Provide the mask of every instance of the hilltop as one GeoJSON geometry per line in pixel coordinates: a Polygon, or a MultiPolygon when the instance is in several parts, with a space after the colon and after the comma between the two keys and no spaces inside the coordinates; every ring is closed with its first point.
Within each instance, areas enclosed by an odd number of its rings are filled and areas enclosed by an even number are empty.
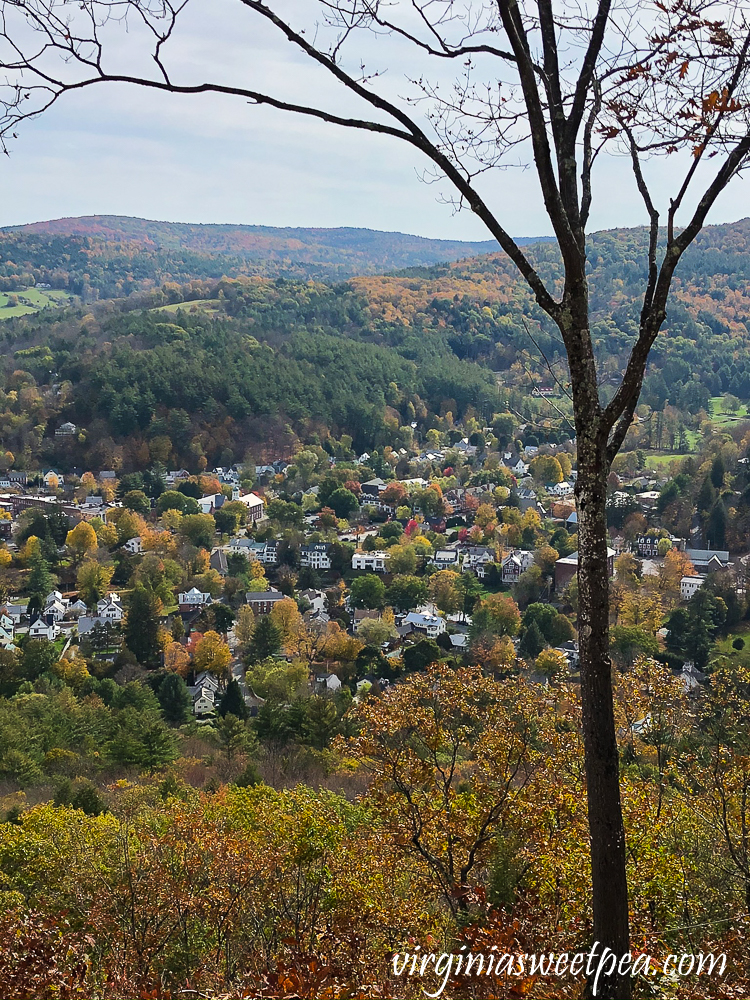
{"type": "Polygon", "coordinates": [[[142,273],[145,265],[164,280],[246,274],[342,280],[357,274],[373,274],[415,266],[427,266],[498,251],[495,240],[472,242],[432,239],[407,234],[354,228],[280,228],[252,225],[171,223],[116,216],[90,216],[60,219],[0,229],[0,246],[5,260],[19,261],[25,251],[29,260],[41,264],[44,254],[50,256],[46,266],[63,265],[67,247],[96,261],[115,274],[127,260],[135,260],[135,270],[142,273]]]}

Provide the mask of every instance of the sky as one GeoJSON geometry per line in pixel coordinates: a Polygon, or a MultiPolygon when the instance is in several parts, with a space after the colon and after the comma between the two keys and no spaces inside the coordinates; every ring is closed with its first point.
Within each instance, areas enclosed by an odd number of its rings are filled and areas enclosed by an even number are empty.
{"type": "MultiPolygon", "coordinates": [[[[0,227],[77,215],[114,214],[170,221],[238,223],[277,226],[349,226],[401,231],[434,238],[482,240],[489,237],[483,225],[468,212],[455,212],[443,199],[451,192],[446,183],[425,183],[421,155],[396,139],[351,131],[266,108],[251,107],[240,98],[206,95],[187,97],[162,94],[123,85],[105,85],[68,95],[37,120],[22,124],[10,148],[11,155],[0,159],[0,227]]],[[[357,112],[352,100],[236,0],[190,0],[169,49],[169,63],[180,82],[215,80],[258,87],[286,99],[319,101],[339,113],[357,112]]],[[[550,235],[533,170],[523,165],[523,149],[512,166],[486,174],[481,189],[507,230],[516,236],[550,235]]],[[[647,219],[624,156],[602,156],[594,184],[593,229],[644,224],[647,219]]],[[[416,73],[409,54],[390,39],[365,39],[361,50],[369,68],[388,69],[379,84],[392,97],[408,90],[405,77],[416,73]]],[[[142,34],[112,30],[109,51],[113,68],[148,67],[142,34]]],[[[719,201],[709,222],[727,222],[750,215],[750,183],[740,180],[719,201]]],[[[649,163],[649,177],[663,206],[674,183],[677,157],[649,163]]],[[[284,7],[304,17],[299,0],[286,0],[284,7]]],[[[448,86],[455,67],[449,67],[438,81],[448,86]]]]}

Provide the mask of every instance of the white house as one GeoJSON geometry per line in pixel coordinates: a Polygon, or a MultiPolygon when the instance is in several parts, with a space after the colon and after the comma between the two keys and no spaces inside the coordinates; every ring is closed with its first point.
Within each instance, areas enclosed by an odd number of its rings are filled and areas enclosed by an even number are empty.
{"type": "Polygon", "coordinates": [[[122,549],[130,554],[140,554],[143,550],[142,538],[139,536],[130,539],[121,546],[122,549]]]}
{"type": "Polygon", "coordinates": [[[212,690],[213,692],[217,692],[219,688],[219,680],[215,675],[207,671],[203,671],[196,676],[194,686],[198,688],[212,690]]]}
{"type": "Polygon", "coordinates": [[[548,492],[550,495],[562,497],[574,493],[574,486],[572,482],[567,481],[563,481],[549,487],[548,492]]]}
{"type": "Polygon", "coordinates": [[[243,553],[250,561],[257,561],[269,565],[275,565],[277,561],[277,542],[273,540],[258,542],[243,536],[239,536],[231,539],[224,548],[227,553],[243,553]]]}
{"type": "Polygon", "coordinates": [[[327,543],[314,543],[309,545],[304,545],[300,547],[300,564],[304,567],[309,567],[314,569],[327,570],[331,569],[331,561],[329,551],[331,546],[327,543]]]}
{"type": "Polygon", "coordinates": [[[43,482],[48,489],[51,488],[57,489],[63,482],[63,477],[53,470],[48,470],[43,476],[43,482]]]}
{"type": "Polygon", "coordinates": [[[33,639],[45,639],[51,642],[57,637],[58,629],[56,624],[47,624],[39,617],[29,628],[29,637],[33,639]]]}
{"type": "Polygon", "coordinates": [[[705,582],[705,578],[700,576],[685,576],[681,579],[680,586],[680,595],[682,600],[689,601],[705,582]]]}
{"type": "Polygon", "coordinates": [[[211,515],[223,505],[225,498],[223,493],[204,496],[196,500],[202,513],[211,515]]]}
{"type": "Polygon", "coordinates": [[[181,592],[178,596],[178,603],[181,610],[186,609],[190,610],[196,608],[202,607],[211,603],[212,599],[209,593],[200,592],[197,588],[193,587],[189,592],[181,592]]]}
{"type": "Polygon", "coordinates": [[[439,569],[451,569],[458,570],[459,566],[459,552],[455,549],[438,549],[434,554],[430,561],[435,566],[439,569]]]}
{"type": "Polygon", "coordinates": [[[494,562],[495,556],[492,550],[485,546],[469,546],[463,550],[463,558],[462,571],[465,572],[473,571],[478,577],[483,578],[486,566],[494,562]]]}
{"type": "Polygon", "coordinates": [[[216,708],[216,693],[214,689],[194,686],[191,690],[193,701],[193,712],[196,717],[212,714],[216,708]]]}
{"type": "Polygon", "coordinates": [[[342,685],[340,680],[337,675],[324,672],[315,673],[315,683],[319,688],[323,688],[329,692],[334,692],[340,689],[342,685]]]}
{"type": "Polygon", "coordinates": [[[43,612],[44,615],[50,617],[56,622],[60,622],[65,616],[67,608],[65,603],[58,599],[54,599],[45,605],[43,612]]]}
{"type": "Polygon", "coordinates": [[[97,615],[106,620],[113,622],[121,622],[124,616],[124,610],[117,593],[111,592],[108,595],[97,602],[97,615]]]}
{"type": "Polygon", "coordinates": [[[371,552],[355,552],[352,558],[352,569],[357,570],[368,570],[374,572],[383,573],[387,572],[388,552],[381,550],[376,550],[371,552]]]}
{"type": "Polygon", "coordinates": [[[511,553],[502,560],[502,579],[503,583],[510,584],[516,583],[522,574],[534,564],[534,554],[528,551],[518,550],[511,553]]]}
{"type": "Polygon", "coordinates": [[[446,622],[442,617],[435,615],[416,612],[411,612],[403,618],[403,624],[410,625],[416,630],[425,633],[428,638],[435,638],[446,631],[446,622]]]}
{"type": "Polygon", "coordinates": [[[305,600],[310,604],[312,610],[316,612],[324,612],[326,609],[327,601],[325,592],[321,590],[309,589],[305,589],[299,593],[300,599],[305,600]]]}

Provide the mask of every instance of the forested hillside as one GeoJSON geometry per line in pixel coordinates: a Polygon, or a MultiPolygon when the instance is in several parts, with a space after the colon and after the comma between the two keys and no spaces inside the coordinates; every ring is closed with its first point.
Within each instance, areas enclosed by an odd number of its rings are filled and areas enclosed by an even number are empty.
{"type": "MultiPolygon", "coordinates": [[[[428,430],[448,413],[457,421],[469,413],[486,422],[509,406],[527,420],[546,417],[544,434],[566,434],[566,368],[559,339],[502,253],[383,275],[363,275],[340,283],[243,275],[220,278],[231,258],[190,249],[148,247],[129,238],[138,234],[136,223],[117,240],[79,236],[7,234],[23,264],[3,263],[6,282],[67,284],[91,297],[121,296],[18,317],[11,308],[0,330],[6,345],[6,385],[0,424],[3,446],[23,465],[42,460],[65,466],[83,464],[108,466],[118,455],[127,467],[139,467],[157,452],[170,462],[189,465],[200,459],[220,463],[293,452],[298,443],[350,435],[360,451],[428,430]],[[83,429],[75,441],[54,441],[54,425],[67,418],[83,429]],[[529,397],[541,388],[559,399],[532,410],[529,397]],[[158,277],[179,259],[176,281],[158,277]]],[[[684,260],[664,331],[655,346],[630,447],[683,450],[708,410],[710,398],[729,392],[741,402],[750,400],[750,297],[747,290],[750,221],[707,228],[684,260]]],[[[594,234],[589,245],[594,331],[604,393],[618,379],[637,326],[645,268],[645,230],[635,229],[594,234]]],[[[554,245],[542,242],[527,249],[543,274],[554,282],[559,268],[554,245]]]]}
{"type": "Polygon", "coordinates": [[[427,239],[411,235],[350,228],[322,229],[168,223],[113,216],[94,216],[56,220],[0,230],[0,290],[11,290],[28,283],[29,274],[40,281],[92,298],[118,296],[168,280],[186,281],[192,278],[215,278],[247,274],[340,280],[358,274],[372,274],[415,265],[429,265],[496,251],[496,241],[472,242],[427,239]]]}

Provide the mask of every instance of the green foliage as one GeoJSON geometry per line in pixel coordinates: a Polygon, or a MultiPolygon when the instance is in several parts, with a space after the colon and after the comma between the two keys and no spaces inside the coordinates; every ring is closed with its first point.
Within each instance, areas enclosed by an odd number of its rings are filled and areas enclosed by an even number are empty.
{"type": "Polygon", "coordinates": [[[123,506],[144,516],[149,515],[151,508],[150,500],[142,490],[131,490],[124,495],[122,500],[123,506]]]}
{"type": "Polygon", "coordinates": [[[230,714],[242,720],[248,719],[249,711],[244,701],[240,687],[236,680],[233,677],[229,682],[220,702],[219,709],[219,715],[224,716],[230,714]]]}
{"type": "Polygon", "coordinates": [[[155,691],[162,713],[166,721],[173,725],[181,725],[188,721],[191,715],[192,705],[192,700],[184,680],[177,673],[168,673],[161,677],[155,691]]]}
{"type": "Polygon", "coordinates": [[[412,575],[407,574],[395,576],[387,590],[387,602],[397,610],[407,610],[412,609],[424,602],[428,595],[428,585],[425,579],[412,575]]]}
{"type": "Polygon", "coordinates": [[[442,654],[436,642],[431,639],[421,639],[416,643],[404,649],[402,658],[405,670],[410,673],[424,670],[432,663],[439,661],[442,654]]]}
{"type": "Polygon", "coordinates": [[[659,653],[659,642],[654,636],[638,626],[627,626],[617,625],[611,629],[611,647],[616,659],[623,665],[628,666],[632,665],[639,656],[644,655],[654,657],[659,653]]]}
{"type": "Polygon", "coordinates": [[[250,653],[253,662],[259,662],[275,655],[281,649],[282,639],[282,633],[268,614],[258,618],[253,631],[250,653]]]}
{"type": "Polygon", "coordinates": [[[354,494],[346,488],[339,487],[328,497],[327,504],[336,514],[340,518],[348,518],[355,511],[359,509],[359,502],[354,494]]]}
{"type": "Polygon", "coordinates": [[[575,632],[568,618],[560,614],[550,605],[535,603],[527,606],[522,617],[522,626],[524,630],[530,627],[532,623],[536,623],[545,641],[552,647],[556,647],[575,638],[575,632]]]}
{"type": "Polygon", "coordinates": [[[139,583],[132,592],[129,599],[124,637],[125,645],[133,654],[139,663],[146,665],[154,665],[157,661],[160,649],[159,644],[159,623],[160,603],[156,595],[139,583]]]}
{"type": "Polygon", "coordinates": [[[30,570],[26,586],[29,596],[29,616],[41,610],[47,595],[51,590],[55,581],[48,564],[41,554],[37,553],[33,556],[30,566],[30,570]]]}
{"type": "Polygon", "coordinates": [[[545,647],[545,640],[541,630],[536,621],[532,621],[525,630],[519,645],[519,652],[527,659],[535,659],[545,647]]]}
{"type": "Polygon", "coordinates": [[[379,609],[385,607],[386,595],[386,588],[380,577],[372,573],[368,573],[354,579],[350,586],[350,598],[353,608],[379,609]]]}
{"type": "Polygon", "coordinates": [[[78,809],[90,816],[98,816],[107,811],[106,802],[96,787],[88,781],[73,782],[69,779],[64,779],[58,786],[53,801],[55,806],[69,806],[74,809],[78,809]]]}
{"type": "Polygon", "coordinates": [[[697,591],[688,603],[687,608],[678,608],[671,613],[666,624],[668,631],[666,642],[667,649],[671,652],[693,661],[700,670],[706,667],[712,643],[717,629],[725,624],[727,613],[727,605],[723,599],[714,595],[709,587],[705,586],[697,591]]]}
{"type": "Polygon", "coordinates": [[[157,513],[164,513],[164,511],[172,509],[188,514],[194,514],[199,513],[200,509],[197,501],[176,490],[165,490],[159,497],[156,504],[157,513]]]}

